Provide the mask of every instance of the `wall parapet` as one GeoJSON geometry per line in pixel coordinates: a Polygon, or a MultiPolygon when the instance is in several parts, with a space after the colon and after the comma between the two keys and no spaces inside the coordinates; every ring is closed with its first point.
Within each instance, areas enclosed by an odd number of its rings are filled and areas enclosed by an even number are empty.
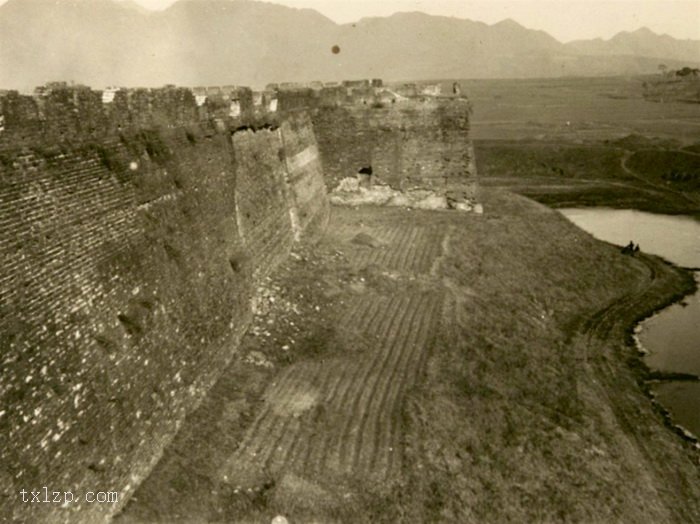
{"type": "Polygon", "coordinates": [[[170,128],[207,123],[217,124],[222,129],[230,127],[234,128],[243,122],[250,124],[257,119],[269,119],[271,111],[255,106],[252,89],[239,87],[192,89],[170,86],[158,89],[109,89],[102,91],[94,91],[84,86],[68,86],[61,84],[50,84],[36,90],[32,97],[11,91],[0,96],[0,113],[4,125],[0,132],[0,148],[11,146],[35,143],[40,140],[44,142],[72,142],[100,137],[140,128],[170,128]]]}
{"type": "Polygon", "coordinates": [[[265,90],[256,92],[247,87],[233,86],[187,88],[172,86],[150,89],[109,88],[102,90],[93,90],[88,87],[57,82],[49,83],[36,89],[33,95],[24,95],[14,91],[0,92],[0,149],[21,145],[30,145],[37,142],[72,142],[105,136],[139,128],[171,127],[208,124],[223,130],[264,122],[279,122],[278,112],[315,109],[326,107],[369,105],[374,106],[389,103],[399,103],[409,100],[428,100],[434,98],[457,98],[467,101],[463,96],[445,96],[434,86],[419,88],[414,84],[386,86],[378,79],[359,81],[348,81],[332,85],[315,82],[304,84],[270,84],[265,90]]]}

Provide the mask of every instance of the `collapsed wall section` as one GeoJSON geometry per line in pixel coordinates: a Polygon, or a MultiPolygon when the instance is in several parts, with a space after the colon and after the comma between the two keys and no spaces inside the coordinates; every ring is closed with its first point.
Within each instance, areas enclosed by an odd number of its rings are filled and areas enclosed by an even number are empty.
{"type": "Polygon", "coordinates": [[[313,130],[303,116],[281,125],[277,114],[267,114],[251,100],[224,98],[202,100],[186,90],[169,89],[139,94],[119,92],[107,103],[90,91],[59,89],[49,95],[32,98],[15,95],[0,101],[5,120],[0,135],[0,334],[0,489],[9,496],[0,505],[1,519],[38,522],[77,521],[91,522],[108,518],[120,505],[75,503],[67,505],[17,503],[20,489],[35,490],[44,486],[81,493],[92,488],[119,492],[121,504],[151,468],[181,423],[225,367],[249,323],[256,282],[289,254],[293,239],[324,218],[327,208],[313,130]],[[84,118],[74,116],[87,106],[84,118]]]}

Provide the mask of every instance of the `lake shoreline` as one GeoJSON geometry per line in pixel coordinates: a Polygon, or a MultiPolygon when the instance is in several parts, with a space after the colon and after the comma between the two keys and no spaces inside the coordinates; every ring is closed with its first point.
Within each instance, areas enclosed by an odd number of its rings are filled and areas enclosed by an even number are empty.
{"type": "MultiPolygon", "coordinates": [[[[697,374],[664,371],[649,364],[647,359],[652,350],[643,346],[640,335],[644,329],[644,323],[676,304],[682,303],[688,298],[698,293],[698,282],[695,269],[670,261],[658,252],[664,246],[656,245],[652,257],[682,275],[683,279],[683,286],[673,294],[655,305],[642,309],[630,319],[624,330],[625,345],[634,349],[634,355],[630,361],[630,366],[633,370],[638,384],[662,418],[667,427],[696,449],[700,451],[700,440],[696,434],[677,420],[672,411],[672,403],[668,408],[661,402],[653,388],[654,384],[680,382],[698,382],[700,378],[697,374]]],[[[612,231],[601,235],[601,223],[576,221],[576,213],[585,210],[595,210],[600,212],[627,211],[650,212],[637,209],[621,209],[605,206],[594,206],[588,207],[584,205],[573,208],[561,208],[557,210],[581,228],[592,234],[601,241],[609,243],[619,249],[624,241],[614,232],[616,227],[622,229],[620,225],[612,222],[608,225],[612,231]],[[599,234],[607,239],[599,238],[599,234]]],[[[674,257],[683,259],[687,252],[675,253],[674,257]]],[[[669,218],[668,213],[655,213],[660,217],[669,218]]],[[[686,218],[694,218],[688,215],[680,215],[686,218]]]]}
{"type": "Polygon", "coordinates": [[[665,383],[680,380],[676,378],[655,378],[655,374],[659,371],[651,368],[644,359],[649,350],[644,347],[639,339],[638,334],[642,328],[642,324],[669,307],[682,301],[698,292],[698,285],[694,277],[693,272],[667,261],[663,261],[686,275],[688,286],[684,291],[677,293],[650,311],[645,312],[627,327],[625,341],[628,347],[636,349],[632,367],[638,378],[638,382],[642,390],[649,399],[655,409],[662,417],[666,426],[700,452],[700,438],[674,420],[672,412],[661,403],[651,386],[655,382],[665,383]]]}
{"type": "MultiPolygon", "coordinates": [[[[621,199],[614,199],[609,201],[603,200],[599,203],[594,201],[571,199],[572,200],[550,201],[543,201],[536,196],[523,195],[544,204],[554,210],[560,210],[570,208],[593,209],[604,209],[622,211],[627,210],[631,210],[658,215],[662,215],[674,217],[682,217],[698,221],[700,221],[700,210],[696,210],[681,206],[677,208],[666,208],[652,205],[654,203],[646,203],[638,207],[630,207],[629,203],[621,199]]],[[[680,267],[694,271],[700,271],[700,268],[693,267],[679,266],[680,267]]]]}
{"type": "Polygon", "coordinates": [[[640,376],[642,388],[650,399],[654,407],[662,416],[666,425],[684,440],[694,445],[696,449],[700,450],[700,435],[696,435],[674,419],[673,413],[662,404],[657,395],[653,390],[652,384],[675,382],[682,381],[697,382],[700,378],[695,375],[682,373],[664,372],[652,368],[644,359],[651,352],[643,344],[639,336],[644,329],[643,324],[671,306],[682,303],[688,297],[700,292],[697,280],[695,276],[696,270],[678,266],[668,261],[668,264],[675,267],[679,270],[689,273],[692,283],[687,292],[671,299],[667,304],[659,306],[655,311],[633,323],[628,331],[628,335],[631,339],[630,343],[636,348],[640,367],[642,371],[640,376]]]}

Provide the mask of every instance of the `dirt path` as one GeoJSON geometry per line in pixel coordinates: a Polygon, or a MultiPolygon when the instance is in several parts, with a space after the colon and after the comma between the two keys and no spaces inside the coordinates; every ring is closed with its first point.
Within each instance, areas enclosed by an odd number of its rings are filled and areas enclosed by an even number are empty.
{"type": "Polygon", "coordinates": [[[653,183],[646,178],[640,175],[628,167],[627,163],[634,153],[633,151],[626,151],[621,159],[621,167],[625,173],[639,182],[644,186],[651,188],[661,193],[671,194],[684,200],[694,205],[698,204],[698,200],[684,193],[684,192],[675,190],[665,186],[653,183]]]}
{"type": "Polygon", "coordinates": [[[639,465],[637,477],[640,484],[646,483],[651,492],[657,492],[671,508],[673,496],[669,496],[670,485],[683,491],[685,481],[675,468],[659,457],[658,433],[653,431],[654,426],[640,431],[639,408],[639,398],[619,394],[621,380],[642,380],[640,375],[634,376],[630,371],[639,357],[630,355],[632,348],[623,344],[611,342],[625,340],[629,327],[644,309],[656,304],[666,282],[661,274],[666,268],[660,259],[642,254],[637,257],[643,264],[646,275],[633,290],[615,300],[583,323],[581,330],[587,351],[597,346],[598,351],[590,351],[604,356],[585,360],[600,381],[600,388],[624,436],[619,443],[620,449],[633,458],[632,462],[639,465]],[[623,369],[619,364],[626,361],[630,364],[623,369]],[[618,353],[615,357],[606,353],[618,353]]]}

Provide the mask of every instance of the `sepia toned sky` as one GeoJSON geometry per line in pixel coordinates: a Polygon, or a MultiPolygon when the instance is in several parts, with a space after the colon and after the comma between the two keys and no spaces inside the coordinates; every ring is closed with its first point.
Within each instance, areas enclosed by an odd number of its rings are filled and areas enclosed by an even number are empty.
{"type": "MultiPolygon", "coordinates": [[[[645,25],[657,33],[667,33],[677,38],[691,38],[700,39],[700,0],[473,0],[276,0],[272,2],[300,8],[305,7],[313,8],[339,23],[353,22],[363,17],[376,16],[386,16],[398,11],[422,11],[432,14],[471,19],[491,24],[510,17],[528,28],[544,30],[563,42],[584,38],[609,38],[620,31],[637,29],[645,25]]],[[[152,9],[163,9],[175,0],[136,0],[139,4],[152,9]]]]}
{"type": "MultiPolygon", "coordinates": [[[[562,42],[578,39],[602,37],[606,39],[623,30],[631,31],[646,26],[658,33],[667,33],[674,37],[700,39],[700,0],[275,0],[271,2],[299,8],[307,7],[315,9],[338,23],[354,22],[364,17],[377,16],[386,16],[399,11],[422,11],[430,14],[460,17],[492,24],[510,17],[528,28],[544,30],[562,42]]],[[[150,9],[164,9],[176,0],[133,0],[139,4],[150,9]]]]}

